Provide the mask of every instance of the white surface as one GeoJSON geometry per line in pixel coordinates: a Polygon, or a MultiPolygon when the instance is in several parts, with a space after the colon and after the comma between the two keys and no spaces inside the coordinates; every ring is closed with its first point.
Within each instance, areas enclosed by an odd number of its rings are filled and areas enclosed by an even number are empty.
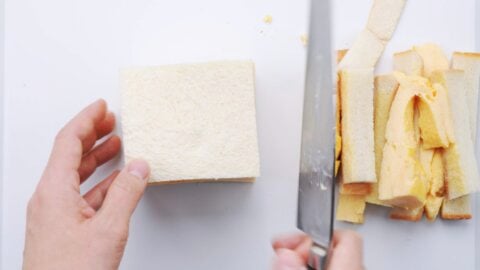
{"type": "MultiPolygon", "coordinates": [[[[307,1],[271,0],[203,1],[103,0],[66,1],[58,0],[6,0],[5,71],[5,136],[1,241],[4,246],[0,269],[19,269],[21,264],[25,221],[25,207],[46,162],[55,133],[72,115],[89,102],[104,96],[116,113],[119,105],[118,70],[122,66],[190,62],[224,59],[252,59],[256,62],[258,120],[262,175],[255,184],[195,184],[149,187],[132,220],[130,238],[121,269],[268,269],[272,253],[269,242],[272,235],[293,230],[295,225],[298,167],[305,52],[299,37],[307,31],[307,1]],[[261,19],[269,13],[274,18],[271,25],[264,24],[261,19]]],[[[388,221],[384,209],[368,207],[365,226],[354,227],[365,235],[367,269],[474,269],[474,220],[463,222],[409,223],[388,221]]],[[[379,70],[389,70],[392,52],[409,48],[413,44],[429,41],[440,43],[448,52],[455,50],[474,50],[474,0],[451,1],[450,0],[409,1],[396,34],[387,48],[379,70]]],[[[348,47],[366,22],[370,0],[335,0],[336,48],[348,47]]],[[[111,169],[120,165],[117,160],[98,172],[89,184],[96,182],[111,169]]]]}
{"type": "MultiPolygon", "coordinates": [[[[0,0],[0,236],[3,232],[2,228],[3,222],[2,206],[3,198],[3,154],[4,156],[3,145],[4,142],[3,137],[3,129],[4,107],[4,100],[3,96],[4,90],[4,1],[0,0]]],[[[1,269],[3,259],[2,258],[2,252],[3,242],[0,238],[0,267],[1,269]]]]}

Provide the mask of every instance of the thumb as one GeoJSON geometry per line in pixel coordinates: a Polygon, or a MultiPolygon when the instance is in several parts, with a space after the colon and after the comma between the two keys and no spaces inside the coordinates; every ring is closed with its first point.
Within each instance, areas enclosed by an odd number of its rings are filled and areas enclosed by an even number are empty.
{"type": "Polygon", "coordinates": [[[104,201],[98,214],[99,214],[100,218],[106,218],[115,224],[118,223],[128,225],[130,218],[145,190],[150,172],[149,164],[142,160],[134,160],[125,166],[125,167],[118,175],[109,187],[104,201]]]}

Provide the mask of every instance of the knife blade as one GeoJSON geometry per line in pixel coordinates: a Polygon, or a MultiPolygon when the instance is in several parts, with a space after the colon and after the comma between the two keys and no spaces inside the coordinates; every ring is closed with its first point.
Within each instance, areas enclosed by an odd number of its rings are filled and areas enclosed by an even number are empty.
{"type": "Polygon", "coordinates": [[[333,102],[334,98],[333,69],[331,42],[330,0],[312,0],[310,7],[309,41],[307,55],[307,64],[305,84],[303,114],[299,182],[297,226],[312,238],[313,244],[310,250],[309,265],[310,269],[325,269],[327,262],[328,252],[333,231],[334,195],[334,159],[335,114],[333,102]]]}

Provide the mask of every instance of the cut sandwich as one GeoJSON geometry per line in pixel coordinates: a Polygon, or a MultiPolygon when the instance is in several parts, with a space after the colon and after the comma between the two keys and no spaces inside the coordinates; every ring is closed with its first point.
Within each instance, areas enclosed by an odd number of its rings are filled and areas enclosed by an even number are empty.
{"type": "Polygon", "coordinates": [[[480,182],[474,150],[474,145],[471,137],[469,121],[467,116],[469,111],[466,100],[464,72],[456,70],[442,71],[434,72],[431,79],[436,89],[444,89],[447,94],[453,122],[456,141],[444,151],[447,199],[451,200],[478,191],[480,186],[480,182]]]}
{"type": "MultiPolygon", "coordinates": [[[[389,114],[390,114],[390,108],[398,88],[398,83],[393,75],[383,75],[375,77],[374,107],[374,125],[375,167],[377,178],[377,182],[381,182],[381,173],[380,175],[383,153],[383,149],[385,142],[385,132],[389,114]]],[[[374,183],[372,186],[371,193],[366,196],[366,201],[369,203],[385,206],[387,205],[378,199],[378,183],[374,183]]]]}
{"type": "Polygon", "coordinates": [[[138,158],[147,160],[151,167],[151,182],[158,183],[213,181],[251,181],[259,175],[259,159],[255,111],[254,66],[250,61],[221,61],[210,63],[139,68],[124,70],[121,75],[122,101],[121,113],[125,156],[126,161],[138,158]]]}
{"type": "MultiPolygon", "coordinates": [[[[341,91],[340,78],[337,72],[336,81],[337,79],[336,96],[336,118],[335,141],[335,175],[339,174],[338,173],[341,162],[341,149],[342,145],[341,122],[341,91]]],[[[347,52],[347,49],[337,50],[337,64],[341,61],[347,52]]]]}
{"type": "Polygon", "coordinates": [[[425,78],[417,76],[407,76],[402,73],[394,72],[395,75],[401,86],[405,89],[411,89],[418,98],[418,111],[419,109],[418,125],[420,129],[420,135],[422,139],[424,148],[427,149],[442,147],[444,148],[449,146],[454,140],[454,135],[453,128],[448,101],[446,95],[446,90],[442,88],[438,88],[433,87],[429,80],[425,78]]]}
{"type": "Polygon", "coordinates": [[[443,163],[442,150],[435,150],[434,154],[431,161],[431,166],[427,166],[430,172],[427,178],[429,181],[429,190],[426,201],[425,206],[425,213],[428,220],[433,221],[435,220],[438,214],[443,202],[444,198],[444,168],[443,163]]]}
{"type": "Polygon", "coordinates": [[[466,95],[467,103],[469,110],[469,115],[471,131],[472,139],[475,143],[476,138],[477,128],[477,122],[478,102],[480,83],[480,53],[455,52],[452,57],[452,68],[454,69],[463,70],[465,73],[465,79],[466,95]]]}
{"type": "Polygon", "coordinates": [[[421,174],[422,170],[417,157],[417,141],[415,137],[414,116],[414,106],[417,93],[416,89],[398,79],[400,86],[390,108],[390,115],[387,124],[385,136],[386,140],[383,151],[383,159],[381,165],[381,172],[379,186],[379,199],[391,205],[411,210],[423,207],[426,195],[426,184],[421,174]]]}

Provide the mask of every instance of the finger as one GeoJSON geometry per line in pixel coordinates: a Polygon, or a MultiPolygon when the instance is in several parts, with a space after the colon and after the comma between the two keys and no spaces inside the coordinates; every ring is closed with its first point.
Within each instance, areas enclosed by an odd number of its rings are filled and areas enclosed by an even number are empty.
{"type": "Polygon", "coordinates": [[[85,200],[94,210],[98,210],[101,206],[103,202],[108,189],[113,181],[118,175],[120,171],[116,169],[113,173],[103,180],[90,190],[83,196],[85,200]]]}
{"type": "Polygon", "coordinates": [[[334,234],[333,245],[333,249],[331,255],[330,261],[329,270],[341,270],[343,269],[360,270],[364,269],[363,264],[363,246],[362,239],[359,234],[352,231],[336,231],[334,234]],[[348,257],[348,260],[344,259],[348,257]]]}
{"type": "Polygon", "coordinates": [[[306,237],[294,250],[303,260],[306,263],[308,259],[309,253],[313,243],[310,237],[306,237]]]}
{"type": "Polygon", "coordinates": [[[107,162],[113,158],[119,153],[121,146],[121,142],[118,136],[114,135],[95,148],[84,156],[78,171],[80,178],[80,184],[86,179],[100,166],[107,162]]]}
{"type": "MultiPolygon", "coordinates": [[[[95,132],[95,125],[105,118],[106,110],[106,104],[104,100],[99,100],[86,107],[65,126],[57,135],[55,141],[46,171],[48,173],[54,173],[58,177],[47,177],[44,179],[61,180],[63,183],[65,174],[71,174],[76,172],[81,162],[83,151],[83,140],[95,132]],[[59,173],[64,175],[59,176],[59,173]]],[[[78,183],[78,177],[76,180],[78,183]]]]}
{"type": "Polygon", "coordinates": [[[120,226],[128,225],[130,218],[140,199],[144,192],[150,171],[148,164],[142,160],[134,160],[127,165],[119,174],[112,183],[109,188],[102,206],[97,215],[100,220],[102,218],[107,220],[109,224],[117,224],[120,226]]]}
{"type": "Polygon", "coordinates": [[[102,138],[112,132],[115,126],[115,117],[113,113],[111,112],[107,112],[104,119],[98,123],[95,127],[95,132],[90,133],[83,141],[83,153],[86,153],[91,150],[94,145],[95,145],[96,141],[102,138]]]}
{"type": "Polygon", "coordinates": [[[277,250],[276,251],[276,257],[274,258],[272,270],[295,270],[306,269],[305,263],[301,257],[294,251],[289,249],[281,248],[277,250]]]}
{"type": "Polygon", "coordinates": [[[296,233],[294,234],[282,235],[277,237],[272,241],[272,245],[275,251],[276,250],[282,248],[290,249],[295,250],[305,239],[309,239],[307,235],[303,233],[296,233]]]}

